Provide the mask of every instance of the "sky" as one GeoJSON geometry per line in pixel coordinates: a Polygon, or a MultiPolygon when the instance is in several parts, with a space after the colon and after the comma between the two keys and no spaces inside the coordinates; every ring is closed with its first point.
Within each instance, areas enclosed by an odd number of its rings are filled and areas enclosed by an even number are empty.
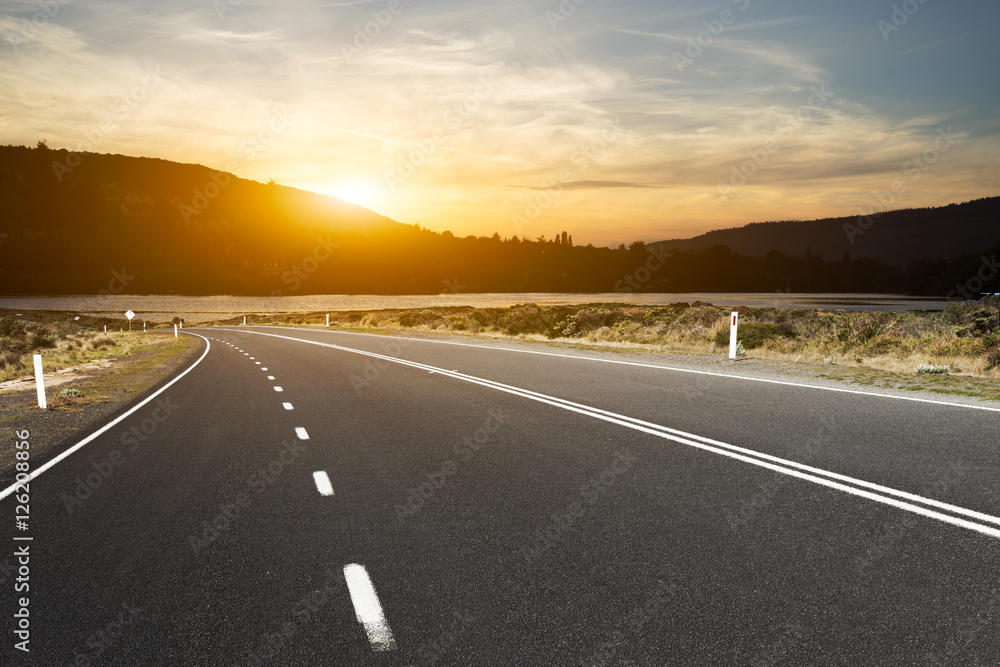
{"type": "Polygon", "coordinates": [[[346,0],[338,2],[1,0],[0,5],[0,142],[161,158],[206,166],[348,199],[404,223],[460,234],[545,237],[567,230],[578,245],[673,239],[752,222],[858,215],[878,210],[939,205],[1000,194],[1000,85],[997,0],[826,0],[495,0],[489,3],[434,0],[346,0]]]}

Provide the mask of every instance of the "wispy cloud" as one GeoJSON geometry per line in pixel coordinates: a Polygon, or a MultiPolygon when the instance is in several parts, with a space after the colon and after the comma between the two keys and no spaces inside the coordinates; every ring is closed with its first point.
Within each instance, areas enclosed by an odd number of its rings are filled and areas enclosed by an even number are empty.
{"type": "Polygon", "coordinates": [[[968,33],[922,46],[906,50],[895,55],[903,55],[926,49],[935,47],[956,41],[961,40],[988,30],[987,28],[983,28],[968,33]]]}
{"type": "Polygon", "coordinates": [[[224,168],[277,110],[287,109],[296,121],[243,168],[246,177],[335,190],[338,183],[363,180],[382,192],[375,209],[398,219],[462,233],[511,233],[510,216],[556,181],[563,191],[536,224],[571,228],[578,242],[615,243],[635,237],[653,240],[668,210],[672,226],[696,233],[708,227],[765,219],[844,214],[898,177],[905,161],[927,150],[940,126],[975,138],[956,147],[908,191],[907,205],[937,204],[996,193],[991,160],[1000,146],[994,111],[1000,102],[992,68],[1000,46],[981,37],[993,15],[973,7],[961,13],[929,3],[887,43],[875,28],[870,2],[855,0],[817,5],[807,12],[754,1],[719,35],[705,42],[695,64],[679,72],[671,57],[734,2],[689,0],[668,5],[652,0],[582,3],[553,26],[545,12],[560,11],[560,3],[467,3],[456,0],[403,0],[389,21],[384,0],[274,3],[261,0],[232,4],[222,18],[205,0],[184,3],[114,2],[66,3],[38,30],[30,22],[41,5],[30,0],[10,0],[0,16],[0,100],[6,142],[75,147],[115,112],[110,109],[156,66],[164,81],[103,135],[96,150],[154,156],[224,168]],[[775,137],[779,146],[737,195],[720,203],[716,184],[775,137]],[[826,85],[834,96],[785,134],[780,124],[801,115],[814,87],[826,85]],[[919,59],[895,57],[946,45],[935,68],[910,69],[919,59]],[[390,191],[385,176],[405,161],[420,162],[406,181],[390,191]],[[345,43],[359,49],[349,60],[342,53],[345,43]]]}

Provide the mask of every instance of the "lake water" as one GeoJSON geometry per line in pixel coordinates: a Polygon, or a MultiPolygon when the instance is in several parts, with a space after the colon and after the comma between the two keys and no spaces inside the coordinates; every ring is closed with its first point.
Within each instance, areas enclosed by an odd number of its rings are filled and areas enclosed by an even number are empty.
{"type": "Polygon", "coordinates": [[[942,310],[947,302],[943,299],[885,294],[794,294],[776,293],[712,293],[644,294],[498,293],[388,296],[376,295],[329,295],[262,297],[152,295],[148,296],[122,295],[40,297],[0,297],[0,308],[18,310],[57,310],[100,316],[122,317],[129,308],[136,313],[136,321],[163,322],[178,316],[191,324],[248,313],[317,312],[340,310],[370,310],[394,308],[420,308],[448,306],[503,307],[521,303],[558,304],[575,304],[610,302],[637,305],[663,305],[672,303],[701,301],[724,307],[741,306],[889,312],[907,312],[915,310],[942,310]]]}

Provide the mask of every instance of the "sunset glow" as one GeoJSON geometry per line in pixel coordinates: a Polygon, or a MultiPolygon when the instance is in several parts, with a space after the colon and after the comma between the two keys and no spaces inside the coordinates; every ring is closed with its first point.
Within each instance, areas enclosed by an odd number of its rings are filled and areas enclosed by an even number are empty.
{"type": "Polygon", "coordinates": [[[0,102],[4,111],[4,143],[33,145],[44,138],[54,148],[154,157],[189,162],[341,197],[403,222],[458,234],[549,235],[569,228],[579,243],[614,244],[624,241],[690,237],[710,229],[755,221],[849,215],[872,209],[941,205],[1000,193],[995,165],[1000,127],[995,122],[997,42],[989,37],[996,9],[986,2],[916,4],[915,14],[893,18],[892,4],[857,0],[841,3],[660,1],[475,4],[452,2],[244,3],[222,0],[212,3],[8,3],[0,22],[0,102]]]}

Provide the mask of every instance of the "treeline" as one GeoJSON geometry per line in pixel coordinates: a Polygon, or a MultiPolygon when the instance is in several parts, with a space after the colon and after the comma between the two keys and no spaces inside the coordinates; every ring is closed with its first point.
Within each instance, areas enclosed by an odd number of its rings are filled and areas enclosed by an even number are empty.
{"type": "Polygon", "coordinates": [[[934,260],[925,258],[912,262],[906,270],[906,289],[908,293],[919,295],[935,295],[964,300],[978,299],[982,293],[1000,294],[1000,243],[979,254],[966,254],[951,260],[934,260]]]}
{"type": "Polygon", "coordinates": [[[899,292],[908,288],[921,293],[942,295],[952,288],[948,271],[916,262],[907,272],[869,259],[827,261],[809,249],[800,257],[774,251],[758,258],[737,253],[724,246],[681,251],[635,242],[614,248],[577,245],[565,230],[553,238],[458,237],[392,221],[356,206],[282,185],[257,183],[195,165],[113,155],[76,154],[40,147],[0,146],[0,210],[4,211],[0,241],[0,292],[8,294],[92,294],[96,293],[277,295],[330,294],[434,294],[445,292],[668,292],[712,291],[899,292]]]}

